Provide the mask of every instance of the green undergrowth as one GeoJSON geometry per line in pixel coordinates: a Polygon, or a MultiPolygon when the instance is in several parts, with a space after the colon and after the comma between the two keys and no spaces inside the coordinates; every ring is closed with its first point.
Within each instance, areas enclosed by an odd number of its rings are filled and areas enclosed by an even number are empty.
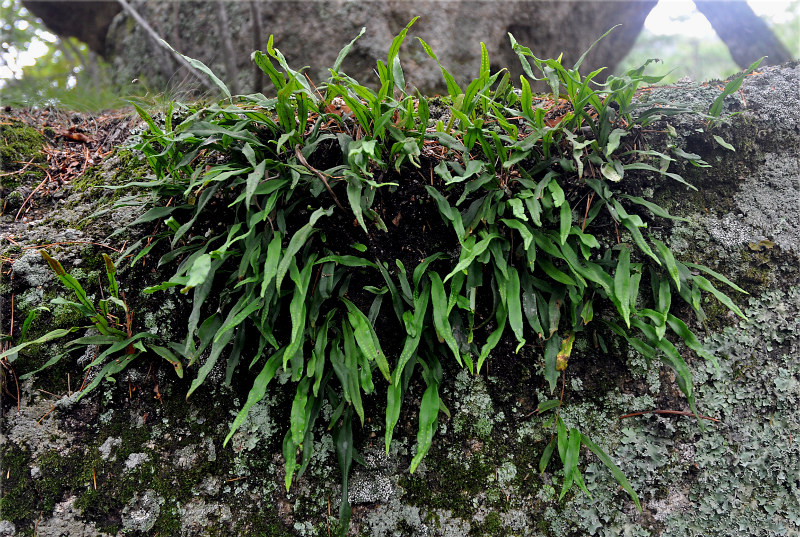
{"type": "MultiPolygon", "coordinates": [[[[559,499],[575,486],[588,494],[579,467],[582,446],[593,452],[640,508],[639,497],[609,455],[560,414],[568,362],[607,352],[621,341],[640,352],[650,366],[670,365],[691,409],[696,412],[695,392],[684,354],[689,350],[716,364],[690,328],[706,317],[700,302],[708,295],[741,317],[745,315],[717,286],[741,288],[707,267],[679,261],[668,246],[650,234],[647,226],[680,220],[641,196],[643,188],[671,180],[676,187],[695,189],[674,171],[676,160],[704,167],[703,159],[672,144],[656,149],[644,145],[642,127],[687,109],[634,99],[640,86],[661,79],[644,74],[646,65],[599,83],[602,68],[584,76],[578,72],[584,57],[570,68],[553,59],[540,59],[510,37],[525,72],[517,88],[505,70],[493,73],[483,44],[479,75],[466,86],[457,83],[422,38],[418,43],[442,71],[449,95],[433,99],[409,92],[398,53],[414,20],[393,40],[386,61],[377,62],[378,90],[361,85],[342,70],[342,62],[358,36],[340,52],[327,82],[315,87],[302,72],[291,68],[270,40],[266,52],[254,51],[252,60],[272,79],[277,96],[235,95],[199,61],[186,59],[213,79],[226,98],[210,105],[170,104],[161,122],[134,104],[147,126],[135,148],[144,154],[155,177],[121,186],[151,193],[150,207],[133,225],[147,225],[153,232],[128,247],[116,262],[129,267],[146,261],[173,274],[144,293],[186,301],[186,334],[170,334],[171,340],[131,328],[124,297],[115,293],[114,262],[106,261],[111,296],[97,306],[81,299],[75,305],[101,333],[82,340],[107,346],[94,365],[103,366],[97,380],[113,376],[139,355],[156,353],[193,376],[187,397],[204,385],[215,368],[223,368],[225,383],[244,378],[252,387],[226,438],[226,444],[283,370],[295,387],[283,445],[286,489],[306,471],[313,457],[314,431],[326,400],[334,410],[326,425],[332,432],[342,478],[341,521],[345,531],[349,521],[348,480],[353,464],[362,461],[354,446],[366,420],[382,420],[387,454],[411,385],[418,387],[417,433],[408,470],[413,474],[431,447],[441,413],[451,414],[439,391],[454,364],[473,375],[502,366],[504,355],[522,352],[535,357],[551,399],[538,402],[547,441],[538,462],[540,472],[554,465],[562,469],[559,499]],[[545,81],[552,95],[532,94],[530,81],[545,81]],[[112,305],[120,317],[105,323],[112,305]],[[368,414],[377,406],[386,410],[382,417],[368,414]]],[[[51,266],[80,299],[79,291],[50,258],[51,266]]],[[[720,114],[716,103],[707,116],[713,120],[720,114]]]]}

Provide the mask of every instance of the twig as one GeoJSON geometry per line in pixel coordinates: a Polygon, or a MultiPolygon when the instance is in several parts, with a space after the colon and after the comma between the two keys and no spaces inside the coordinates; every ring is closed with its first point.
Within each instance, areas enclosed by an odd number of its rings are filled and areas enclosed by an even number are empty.
{"type": "MultiPolygon", "coordinates": [[[[100,243],[89,241],[58,241],[60,242],[46,244],[27,246],[22,247],[23,250],[28,249],[38,249],[61,245],[68,244],[89,244],[99,246],[110,249],[115,252],[120,253],[124,250],[120,249],[116,249],[110,246],[100,243]]],[[[10,238],[3,237],[12,242],[10,238]]]]}
{"type": "Polygon", "coordinates": [[[37,422],[37,426],[53,411],[57,408],[56,407],[52,405],[51,406],[50,410],[43,415],[37,422]]]}
{"type": "Polygon", "coordinates": [[[18,170],[10,172],[0,174],[0,177],[3,177],[18,174],[24,173],[26,170],[30,165],[34,164],[34,161],[22,162],[18,161],[14,161],[14,163],[19,163],[24,164],[26,165],[22,168],[18,170]]]}
{"type": "Polygon", "coordinates": [[[184,67],[188,69],[190,73],[198,79],[203,85],[209,89],[215,89],[213,85],[194,68],[186,59],[168,46],[158,34],[141,16],[134,8],[130,6],[126,0],[116,0],[122,7],[144,30],[156,45],[165,49],[184,67]]]}
{"type": "Polygon", "coordinates": [[[703,419],[716,422],[720,422],[719,419],[703,416],[698,416],[692,412],[688,411],[666,410],[651,410],[645,411],[636,412],[620,416],[619,419],[623,419],[652,413],[657,414],[677,415],[697,417],[699,419],[703,419]]]}
{"type": "Polygon", "coordinates": [[[344,206],[340,202],[335,194],[332,190],[327,181],[324,175],[319,171],[310,165],[308,163],[302,154],[301,150],[299,145],[295,147],[295,153],[300,163],[304,166],[321,180],[329,193],[338,207],[344,210],[344,206]]]}
{"type": "Polygon", "coordinates": [[[15,217],[15,220],[18,220],[25,206],[31,199],[34,195],[48,180],[52,181],[52,177],[50,176],[49,171],[45,170],[46,176],[39,184],[23,202],[15,217]]]}

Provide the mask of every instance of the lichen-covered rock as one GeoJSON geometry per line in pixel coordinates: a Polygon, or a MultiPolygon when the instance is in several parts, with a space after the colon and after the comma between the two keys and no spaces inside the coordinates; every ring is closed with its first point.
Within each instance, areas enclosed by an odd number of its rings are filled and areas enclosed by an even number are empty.
{"type": "MultiPolygon", "coordinates": [[[[707,297],[705,343],[719,358],[719,367],[690,357],[700,413],[716,421],[650,412],[686,407],[669,368],[650,368],[637,353],[611,344],[608,355],[587,346],[574,350],[561,415],[606,450],[628,477],[643,502],[640,513],[599,460],[585,452],[582,473],[591,497],[573,490],[560,502],[561,469],[539,473],[539,458],[553,430],[533,410],[551,396],[540,374],[539,358],[526,349],[493,355],[486,376],[474,377],[448,369],[441,392],[452,417],[442,415],[432,449],[413,475],[408,470],[418,427],[414,411],[402,414],[388,456],[383,449],[383,425],[372,420],[357,432],[357,446],[365,464],[354,464],[349,491],[353,507],[352,536],[553,536],[558,535],[696,537],[797,535],[800,530],[800,346],[800,213],[798,97],[798,66],[794,64],[747,76],[741,92],[726,100],[727,112],[740,112],[727,124],[711,126],[702,117],[686,115],[669,118],[674,137],[662,122],[643,138],[660,150],[669,144],[699,156],[713,167],[682,169],[681,174],[700,189],[696,192],[668,183],[649,184],[645,194],[689,221],[656,231],[684,260],[706,265],[727,276],[751,294],[733,296],[749,319],[741,321],[707,297]],[[716,134],[736,149],[731,151],[714,139],[716,134]]],[[[323,404],[312,463],[287,493],[283,480],[282,441],[293,393],[280,373],[268,396],[256,406],[226,447],[221,446],[233,417],[242,405],[249,386],[225,386],[223,365],[215,367],[205,385],[186,401],[189,380],[179,380],[161,361],[142,361],[80,401],[73,400],[84,374],[80,365],[63,361],[22,385],[18,410],[13,384],[3,391],[1,535],[32,535],[38,523],[38,534],[103,535],[327,535],[336,531],[341,488],[332,437],[325,428],[334,410],[323,404]]],[[[35,307],[56,294],[42,261],[4,244],[4,255],[15,257],[15,292],[41,285],[41,297],[28,296],[26,307],[35,307]]],[[[137,298],[136,315],[165,330],[181,311],[179,296],[167,294],[160,300],[137,298]]],[[[650,98],[692,103],[704,112],[719,92],[712,87],[689,84],[653,91],[650,98]]],[[[65,258],[78,262],[87,283],[101,268],[77,245],[62,247],[65,258]]],[[[18,373],[39,367],[57,348],[42,346],[11,364],[18,373]]],[[[119,275],[132,300],[149,273],[136,267],[119,275]]],[[[21,245],[58,237],[64,228],[44,226],[21,245]]],[[[106,231],[86,226],[82,240],[104,239],[106,231]]],[[[421,398],[422,386],[411,385],[408,398],[421,398]]]]}

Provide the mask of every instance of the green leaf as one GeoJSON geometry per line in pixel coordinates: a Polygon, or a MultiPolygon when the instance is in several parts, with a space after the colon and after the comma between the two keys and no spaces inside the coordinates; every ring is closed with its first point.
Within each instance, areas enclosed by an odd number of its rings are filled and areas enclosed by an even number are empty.
{"type": "Polygon", "coordinates": [[[349,42],[346,46],[342,48],[338,54],[336,59],[331,69],[332,72],[338,73],[341,67],[343,61],[355,43],[366,31],[366,27],[362,27],[358,35],[349,42]]]}
{"type": "Polygon", "coordinates": [[[539,265],[553,280],[566,285],[577,286],[575,280],[565,273],[557,268],[546,258],[540,258],[539,265]]]}
{"type": "Polygon", "coordinates": [[[750,294],[732,282],[727,278],[721,274],[705,266],[693,263],[688,262],[684,264],[688,267],[696,269],[710,275],[716,279],[724,283],[729,286],[735,290],[744,294],[750,294]]]}
{"type": "Polygon", "coordinates": [[[730,144],[726,142],[723,138],[717,135],[713,135],[713,137],[717,142],[719,145],[731,151],[735,151],[735,147],[730,144]]]}
{"type": "Polygon", "coordinates": [[[419,416],[419,425],[417,439],[417,451],[411,462],[409,471],[413,474],[431,446],[434,433],[435,433],[440,405],[438,390],[438,383],[431,382],[424,393],[421,402],[419,416]]]}
{"type": "Polygon", "coordinates": [[[547,186],[551,193],[553,197],[553,205],[558,208],[565,202],[565,195],[563,190],[554,177],[553,179],[548,182],[547,186]]]}
{"type": "Polygon", "coordinates": [[[564,468],[564,481],[559,499],[562,499],[572,486],[577,469],[577,461],[578,463],[581,436],[580,432],[575,428],[570,428],[569,437],[564,456],[562,460],[564,468]]]}
{"type": "Polygon", "coordinates": [[[492,240],[500,237],[495,234],[490,234],[476,244],[470,249],[462,248],[461,258],[452,271],[445,277],[444,282],[448,281],[452,277],[459,272],[468,268],[476,258],[483,254],[489,246],[492,240]]]}
{"type": "Polygon", "coordinates": [[[12,362],[16,359],[18,352],[27,347],[32,345],[36,345],[66,336],[70,333],[79,329],[77,326],[69,329],[59,329],[53,330],[34,340],[23,343],[0,352],[0,359],[8,358],[9,362],[12,362]]]}
{"type": "Polygon", "coordinates": [[[390,383],[387,388],[387,407],[385,416],[386,420],[385,441],[386,453],[389,454],[393,431],[399,419],[402,402],[402,388],[401,383],[396,384],[390,383]]]}
{"type": "Polygon", "coordinates": [[[433,51],[427,43],[421,38],[417,37],[423,48],[430,57],[435,60],[441,71],[443,76],[445,79],[450,97],[453,98],[463,93],[453,77],[441,64],[433,51]]]}
{"type": "Polygon", "coordinates": [[[277,276],[279,262],[282,249],[282,236],[280,232],[275,232],[272,239],[269,244],[263,270],[263,277],[260,292],[260,297],[263,298],[270,283],[277,276]]]}
{"type": "MultiPolygon", "coordinates": [[[[308,319],[306,303],[306,297],[309,287],[311,274],[314,263],[314,256],[312,255],[308,260],[306,266],[299,272],[294,261],[290,267],[290,276],[295,285],[291,301],[289,307],[289,312],[291,320],[291,331],[289,343],[286,348],[283,365],[285,369],[288,361],[298,352],[302,352],[302,348],[305,341],[305,329],[308,319]]],[[[293,378],[299,376],[301,372],[297,370],[293,370],[293,378]]]]}
{"type": "Polygon", "coordinates": [[[430,286],[426,283],[423,289],[413,301],[414,309],[413,315],[411,315],[410,327],[407,327],[408,334],[406,338],[392,378],[393,384],[398,384],[404,371],[406,365],[416,354],[417,350],[422,334],[430,296],[430,286]]]}
{"type": "Polygon", "coordinates": [[[557,356],[560,349],[560,341],[557,335],[552,335],[545,345],[544,357],[545,363],[544,372],[545,378],[548,382],[551,394],[555,389],[559,374],[556,368],[557,356]]]}
{"type": "Polygon", "coordinates": [[[553,399],[551,400],[547,400],[540,403],[537,407],[536,413],[540,414],[547,411],[561,406],[561,401],[557,399],[553,399]]]}
{"type": "Polygon", "coordinates": [[[288,245],[278,266],[276,274],[276,291],[280,291],[282,281],[294,257],[306,243],[311,234],[315,231],[313,227],[322,216],[330,216],[333,212],[333,207],[326,209],[321,208],[317,209],[311,216],[308,223],[299,229],[292,237],[288,245]]]}
{"type": "Polygon", "coordinates": [[[352,414],[349,409],[343,418],[341,426],[337,427],[334,432],[334,441],[340,473],[342,477],[342,496],[340,502],[339,520],[342,528],[342,534],[346,533],[349,527],[349,521],[351,513],[351,508],[349,502],[348,488],[349,475],[355,450],[353,444],[352,421],[352,414]]]}
{"type": "Polygon", "coordinates": [[[307,423],[306,414],[306,405],[309,399],[308,395],[311,378],[305,377],[297,384],[296,392],[291,409],[290,420],[290,431],[293,444],[299,446],[303,441],[305,435],[307,423]]]}
{"type": "Polygon", "coordinates": [[[647,208],[654,215],[672,220],[685,222],[689,222],[689,218],[678,217],[674,216],[657,204],[650,202],[638,196],[632,196],[625,194],[618,194],[622,197],[647,208]]]}
{"type": "Polygon", "coordinates": [[[523,249],[528,250],[530,246],[533,239],[533,235],[526,225],[518,220],[504,219],[500,220],[510,228],[518,231],[523,240],[523,249]]]}
{"type": "Polygon", "coordinates": [[[626,136],[628,132],[624,129],[619,129],[615,129],[609,134],[607,142],[604,149],[604,155],[608,157],[619,147],[620,143],[622,137],[626,136]]]}
{"type": "Polygon", "coordinates": [[[366,234],[368,231],[363,217],[362,196],[363,185],[355,175],[349,175],[347,179],[347,197],[352,211],[357,221],[366,234]]]}
{"type": "Polygon", "coordinates": [[[739,308],[728,296],[718,290],[705,278],[701,276],[696,276],[692,279],[700,289],[709,292],[717,298],[721,303],[727,307],[742,319],[747,320],[747,318],[739,308]]]}
{"type": "Polygon", "coordinates": [[[630,328],[630,311],[631,307],[630,284],[631,280],[630,267],[630,249],[624,246],[620,252],[614,278],[614,293],[618,310],[622,316],[627,327],[630,328]]]}
{"type": "Polygon", "coordinates": [[[205,282],[211,271],[211,263],[212,259],[210,254],[203,254],[195,260],[188,272],[188,279],[185,286],[180,292],[186,294],[191,289],[205,282]]]}
{"type": "Polygon", "coordinates": [[[614,477],[620,485],[630,496],[640,513],[642,509],[638,496],[632,487],[624,474],[605,452],[597,445],[590,440],[587,436],[582,434],[581,437],[581,443],[590,449],[611,472],[614,477]]]}
{"type": "Polygon", "coordinates": [[[150,345],[149,348],[157,354],[172,364],[178,377],[183,379],[183,367],[181,362],[179,358],[170,350],[164,347],[154,345],[150,345]]]}
{"type": "Polygon", "coordinates": [[[539,462],[539,468],[540,474],[544,472],[550,460],[554,450],[555,446],[555,441],[551,440],[546,447],[543,452],[539,462]]]}
{"type": "Polygon", "coordinates": [[[486,342],[482,347],[476,365],[476,375],[480,373],[481,367],[484,361],[498,344],[505,329],[507,317],[507,311],[500,303],[497,308],[497,313],[495,317],[497,324],[497,328],[487,337],[486,342]]]}
{"type": "Polygon", "coordinates": [[[202,62],[184,55],[174,50],[167,42],[162,39],[159,39],[162,45],[184,59],[194,68],[206,74],[223,93],[227,99],[231,99],[231,95],[230,91],[226,85],[202,62]]]}
{"type": "MultiPolygon", "coordinates": [[[[257,187],[261,181],[265,178],[266,167],[267,161],[261,161],[248,176],[246,180],[246,189],[245,208],[249,207],[257,187]]],[[[248,143],[246,147],[250,147],[248,143]]]]}
{"type": "Polygon", "coordinates": [[[345,255],[331,255],[322,258],[316,261],[315,264],[322,264],[333,261],[337,264],[350,267],[368,267],[378,269],[377,265],[371,261],[357,256],[345,255]]]}
{"type": "Polygon", "coordinates": [[[425,275],[430,264],[440,258],[446,256],[441,252],[436,252],[426,258],[420,263],[415,268],[413,274],[412,280],[415,292],[418,290],[419,283],[424,275],[425,275]]]}
{"type": "Polygon", "coordinates": [[[603,162],[600,168],[601,174],[607,179],[613,182],[618,182],[622,180],[623,176],[612,163],[603,162]]]}
{"type": "Polygon", "coordinates": [[[556,420],[557,438],[557,445],[559,457],[563,462],[565,460],[568,443],[568,432],[562,418],[559,415],[556,420]]]}
{"type": "Polygon", "coordinates": [[[370,361],[375,361],[384,377],[388,382],[392,381],[389,367],[387,359],[380,346],[377,335],[369,322],[368,318],[350,301],[343,297],[341,299],[345,304],[348,310],[348,318],[353,329],[355,337],[360,349],[370,361]]]}
{"type": "Polygon", "coordinates": [[[712,104],[708,112],[709,115],[717,119],[721,114],[725,98],[734,93],[741,87],[745,77],[756,69],[765,58],[764,56],[754,62],[745,70],[733,78],[727,83],[722,92],[715,100],[712,104]]]}
{"type": "Polygon", "coordinates": [[[525,344],[525,340],[523,336],[523,322],[521,302],[519,274],[515,268],[509,266],[509,277],[505,284],[506,296],[508,311],[508,320],[511,328],[514,333],[516,338],[519,343],[515,352],[519,352],[520,348],[525,344]]]}
{"type": "Polygon", "coordinates": [[[560,210],[560,243],[564,245],[570,232],[572,225],[572,216],[570,207],[568,201],[565,200],[561,205],[560,210]]]}
{"type": "Polygon", "coordinates": [[[720,369],[719,364],[715,356],[710,351],[706,350],[694,334],[683,321],[669,313],[666,317],[667,322],[675,334],[682,338],[685,344],[699,355],[708,360],[714,365],[716,371],[720,374],[720,369]]]}
{"type": "Polygon", "coordinates": [[[451,326],[449,320],[449,315],[448,298],[444,289],[444,285],[437,272],[432,271],[428,273],[431,283],[431,295],[433,310],[433,319],[434,325],[438,338],[445,343],[452,352],[459,366],[463,366],[458,346],[453,335],[451,326]]]}

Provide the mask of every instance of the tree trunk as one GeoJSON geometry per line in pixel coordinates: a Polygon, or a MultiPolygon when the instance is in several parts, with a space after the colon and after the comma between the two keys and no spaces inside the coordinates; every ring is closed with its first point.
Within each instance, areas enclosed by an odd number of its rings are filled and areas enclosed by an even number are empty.
{"type": "Polygon", "coordinates": [[[121,10],[120,6],[114,1],[103,0],[97,1],[57,1],[23,0],[25,7],[42,20],[47,27],[60,36],[75,37],[87,44],[91,50],[105,56],[107,32],[112,20],[121,10]]]}
{"type": "MultiPolygon", "coordinates": [[[[563,53],[565,64],[571,65],[601,35],[616,24],[623,24],[597,45],[583,66],[586,71],[602,66],[613,69],[633,45],[655,0],[612,2],[560,2],[420,0],[409,1],[367,2],[348,0],[303,1],[258,1],[261,20],[255,25],[267,29],[258,46],[263,51],[269,34],[274,34],[276,47],[285,54],[290,65],[310,65],[309,76],[316,82],[324,80],[340,49],[366,26],[367,32],[356,44],[344,64],[344,70],[351,76],[368,84],[374,81],[375,60],[385,58],[386,48],[396,34],[416,15],[421,16],[410,32],[403,49],[408,59],[403,66],[408,82],[425,93],[444,91],[438,69],[413,37],[419,36],[429,43],[444,65],[459,80],[471,79],[479,68],[480,52],[478,41],[485,41],[492,65],[508,67],[516,80],[521,73],[520,64],[509,43],[508,31],[540,57],[557,57],[563,53]],[[463,46],[466,39],[475,45],[463,46]]],[[[223,28],[214,2],[180,2],[181,17],[177,19],[166,14],[175,4],[135,0],[130,4],[165,37],[173,33],[172,25],[179,20],[182,45],[180,52],[202,61],[218,74],[226,73],[225,34],[230,31],[237,69],[242,75],[242,90],[250,91],[257,86],[250,60],[254,11],[250,2],[227,2],[228,26],[223,28]]],[[[122,79],[143,78],[155,85],[166,82],[149,59],[153,49],[138,25],[126,23],[127,15],[121,15],[109,30],[109,52],[122,79]]]]}
{"type": "Polygon", "coordinates": [[[750,6],[744,1],[702,1],[696,0],[695,4],[697,8],[708,20],[720,38],[728,48],[733,59],[740,68],[745,69],[756,60],[763,56],[768,56],[761,65],[776,65],[792,60],[791,55],[785,45],[781,43],[763,20],[757,16],[750,6]]]}

